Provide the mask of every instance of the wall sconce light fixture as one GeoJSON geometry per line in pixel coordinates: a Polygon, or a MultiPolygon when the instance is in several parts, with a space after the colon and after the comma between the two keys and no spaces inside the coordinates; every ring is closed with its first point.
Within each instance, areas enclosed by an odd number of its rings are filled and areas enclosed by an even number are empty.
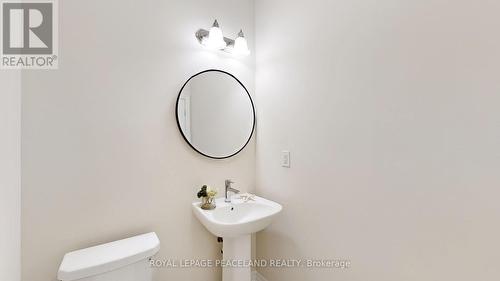
{"type": "Polygon", "coordinates": [[[250,54],[247,42],[241,29],[238,35],[234,40],[230,38],[224,37],[222,31],[219,26],[217,20],[215,20],[210,30],[200,29],[195,33],[195,35],[199,43],[208,48],[214,50],[220,50],[240,56],[245,56],[250,54]]]}

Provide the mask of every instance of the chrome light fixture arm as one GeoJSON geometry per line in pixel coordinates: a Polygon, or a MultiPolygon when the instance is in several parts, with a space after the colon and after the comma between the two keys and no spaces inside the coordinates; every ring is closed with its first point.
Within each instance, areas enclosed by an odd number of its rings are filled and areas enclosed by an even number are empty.
{"type": "MultiPolygon", "coordinates": [[[[209,31],[205,29],[199,29],[195,34],[196,37],[199,43],[203,45],[203,39],[209,36],[209,31]]],[[[228,49],[232,47],[234,47],[235,40],[230,38],[225,37],[223,38],[227,45],[228,46],[224,49],[222,50],[227,51],[226,49],[228,49]]]]}
{"type": "Polygon", "coordinates": [[[210,29],[211,30],[201,29],[195,32],[195,36],[199,43],[205,46],[210,49],[216,50],[220,50],[236,55],[240,55],[245,56],[250,54],[250,53],[246,39],[242,30],[238,34],[236,39],[234,39],[223,36],[222,32],[216,19],[210,29]]]}

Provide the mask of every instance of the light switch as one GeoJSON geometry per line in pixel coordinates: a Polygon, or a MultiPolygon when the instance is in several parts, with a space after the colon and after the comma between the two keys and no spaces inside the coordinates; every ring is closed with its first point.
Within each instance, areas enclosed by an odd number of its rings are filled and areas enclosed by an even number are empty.
{"type": "Polygon", "coordinates": [[[288,151],[282,151],[282,167],[290,168],[290,152],[288,151]]]}

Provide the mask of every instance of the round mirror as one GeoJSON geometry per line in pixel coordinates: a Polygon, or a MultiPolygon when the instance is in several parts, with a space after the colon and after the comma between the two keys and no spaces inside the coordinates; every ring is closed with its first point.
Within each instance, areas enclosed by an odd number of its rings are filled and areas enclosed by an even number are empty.
{"type": "Polygon", "coordinates": [[[233,156],[242,150],[249,142],[255,128],[255,109],[251,98],[245,86],[235,77],[229,73],[219,70],[207,70],[194,75],[185,82],[179,93],[176,105],[176,117],[179,128],[184,138],[191,147],[203,155],[212,158],[221,159],[233,156]]]}

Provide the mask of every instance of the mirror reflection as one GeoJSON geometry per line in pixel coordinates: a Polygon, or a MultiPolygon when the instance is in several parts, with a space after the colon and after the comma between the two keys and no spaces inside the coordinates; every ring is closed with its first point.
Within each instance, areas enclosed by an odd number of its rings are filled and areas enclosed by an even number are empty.
{"type": "Polygon", "coordinates": [[[254,107],[250,96],[243,84],[232,75],[226,72],[218,70],[209,70],[197,74],[190,78],[184,85],[179,94],[176,111],[178,125],[186,141],[198,152],[208,157],[215,158],[225,158],[233,156],[243,149],[250,139],[254,129],[255,117],[254,107]]]}

